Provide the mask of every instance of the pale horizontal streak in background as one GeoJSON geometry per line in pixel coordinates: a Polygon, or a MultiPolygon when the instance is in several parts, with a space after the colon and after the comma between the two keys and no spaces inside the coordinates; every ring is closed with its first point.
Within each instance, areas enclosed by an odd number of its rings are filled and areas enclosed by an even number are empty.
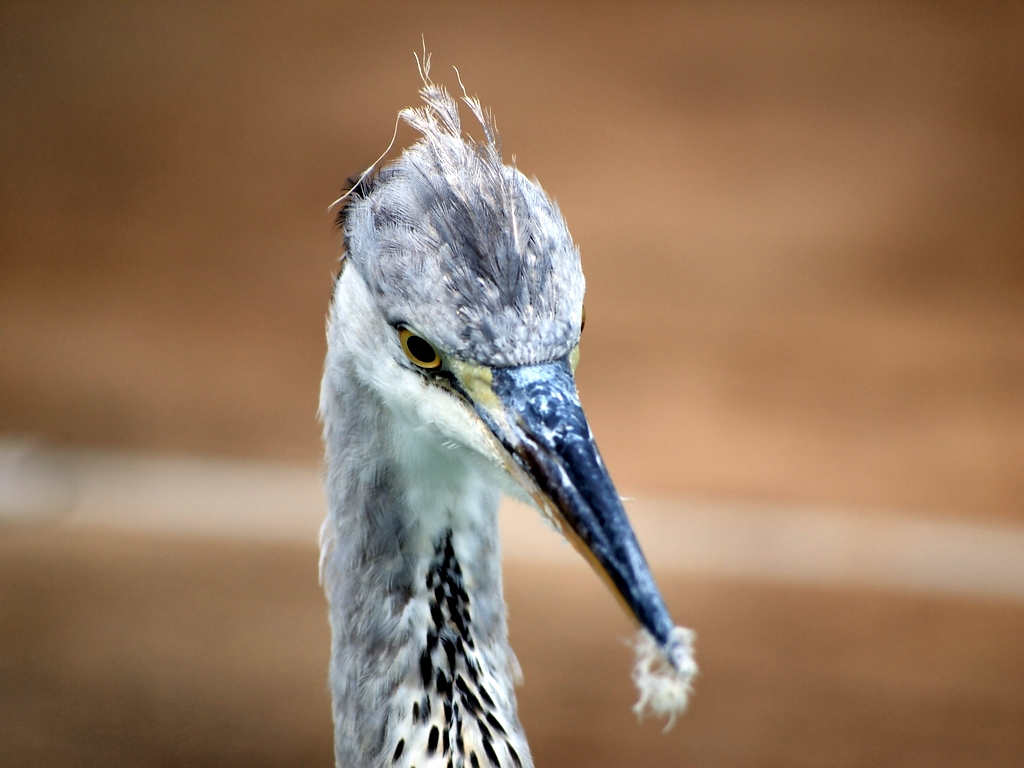
{"type": "MultiPolygon", "coordinates": [[[[830,586],[869,586],[900,590],[1024,600],[1024,527],[976,524],[887,513],[861,513],[768,504],[745,504],[677,499],[628,501],[627,509],[651,566],[656,570],[830,586]]],[[[308,466],[190,457],[160,457],[97,452],[45,450],[31,441],[0,441],[0,522],[28,524],[59,520],[66,526],[177,534],[315,542],[325,509],[320,473],[308,466]]],[[[506,560],[544,562],[586,568],[585,562],[530,509],[508,501],[500,519],[506,560]]]]}

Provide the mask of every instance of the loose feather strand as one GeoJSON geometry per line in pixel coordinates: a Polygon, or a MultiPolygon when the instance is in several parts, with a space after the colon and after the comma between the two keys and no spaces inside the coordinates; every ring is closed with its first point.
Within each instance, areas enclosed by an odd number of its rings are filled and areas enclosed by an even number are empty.
{"type": "Polygon", "coordinates": [[[663,649],[646,630],[640,630],[634,643],[636,658],[632,676],[641,696],[633,709],[640,720],[649,709],[655,716],[668,718],[665,730],[671,729],[677,716],[685,711],[692,688],[692,681],[697,672],[692,650],[694,634],[691,630],[681,627],[675,627],[672,632],[667,647],[663,649]]]}

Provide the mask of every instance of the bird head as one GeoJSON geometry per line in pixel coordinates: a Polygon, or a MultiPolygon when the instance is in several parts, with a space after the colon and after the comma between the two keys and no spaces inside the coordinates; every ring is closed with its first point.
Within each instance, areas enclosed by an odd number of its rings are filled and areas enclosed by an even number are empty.
{"type": "MultiPolygon", "coordinates": [[[[503,161],[493,120],[474,98],[462,98],[483,128],[483,142],[463,136],[457,101],[424,74],[423,107],[402,111],[403,119],[422,134],[422,138],[374,175],[365,175],[352,188],[338,219],[347,247],[339,289],[345,284],[348,326],[331,331],[346,336],[343,347],[360,380],[376,391],[391,409],[437,428],[447,440],[485,458],[517,483],[604,579],[645,633],[651,649],[637,667],[642,700],[657,712],[671,715],[683,707],[694,667],[690,651],[690,635],[673,624],[596,445],[580,403],[574,379],[584,321],[584,279],[578,250],[556,205],[537,184],[503,161]],[[650,672],[660,664],[661,677],[650,672]]],[[[341,362],[328,353],[328,366],[341,362]]]]}

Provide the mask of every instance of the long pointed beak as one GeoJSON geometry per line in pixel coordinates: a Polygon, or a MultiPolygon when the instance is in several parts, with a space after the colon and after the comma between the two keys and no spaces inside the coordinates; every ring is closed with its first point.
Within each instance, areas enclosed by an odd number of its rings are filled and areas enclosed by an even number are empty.
{"type": "Polygon", "coordinates": [[[677,670],[684,659],[672,638],[673,623],[637,541],[619,497],[602,460],[581,407],[568,360],[535,365],[490,369],[467,365],[455,373],[479,415],[506,449],[513,463],[512,471],[571,541],[611,585],[633,616],[653,637],[677,670]]]}

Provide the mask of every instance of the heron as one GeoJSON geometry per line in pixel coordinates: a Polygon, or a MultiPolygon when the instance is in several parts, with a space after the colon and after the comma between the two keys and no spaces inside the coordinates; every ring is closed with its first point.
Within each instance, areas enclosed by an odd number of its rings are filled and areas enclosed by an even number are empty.
{"type": "Polygon", "coordinates": [[[463,89],[461,99],[430,79],[428,56],[420,61],[422,105],[398,113],[420,136],[393,161],[358,178],[338,214],[344,249],[327,323],[328,348],[321,390],[328,511],[321,533],[321,578],[328,601],[332,641],[329,676],[338,767],[530,768],[533,763],[517,711],[514,687],[522,675],[508,640],[497,517],[503,494],[528,501],[586,557],[639,625],[633,676],[641,696],[636,708],[672,718],[685,707],[695,669],[691,631],[673,624],[589,429],[574,382],[584,318],[584,281],[579,252],[557,206],[536,182],[504,162],[493,115],[463,89]],[[478,141],[461,129],[460,102],[471,112],[483,135],[478,141]]]}

